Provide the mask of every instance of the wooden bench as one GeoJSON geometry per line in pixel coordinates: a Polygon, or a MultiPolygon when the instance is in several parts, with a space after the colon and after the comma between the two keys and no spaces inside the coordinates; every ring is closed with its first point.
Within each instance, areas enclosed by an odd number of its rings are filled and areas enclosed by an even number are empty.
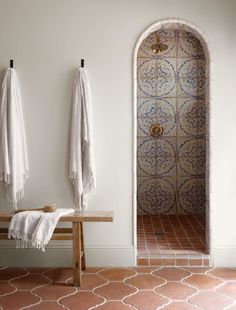
{"type": "MultiPolygon", "coordinates": [[[[54,232],[52,236],[51,240],[72,240],[73,258],[73,282],[74,286],[81,286],[82,282],[82,270],[86,270],[85,252],[84,243],[83,222],[113,222],[113,211],[84,211],[82,212],[76,212],[73,214],[61,217],[59,222],[68,222],[72,223],[72,228],[55,228],[54,232]]],[[[0,222],[10,222],[12,215],[4,212],[0,212],[0,222]]],[[[8,239],[8,228],[0,228],[0,240],[4,240],[8,239]]]]}

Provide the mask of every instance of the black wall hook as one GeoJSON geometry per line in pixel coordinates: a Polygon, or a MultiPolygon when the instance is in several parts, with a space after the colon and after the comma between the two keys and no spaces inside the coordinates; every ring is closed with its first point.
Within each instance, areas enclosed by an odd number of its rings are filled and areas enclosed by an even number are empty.
{"type": "Polygon", "coordinates": [[[83,69],[84,65],[84,59],[81,59],[81,66],[83,69]]]}
{"type": "Polygon", "coordinates": [[[10,59],[10,68],[13,68],[13,59],[10,59]]]}

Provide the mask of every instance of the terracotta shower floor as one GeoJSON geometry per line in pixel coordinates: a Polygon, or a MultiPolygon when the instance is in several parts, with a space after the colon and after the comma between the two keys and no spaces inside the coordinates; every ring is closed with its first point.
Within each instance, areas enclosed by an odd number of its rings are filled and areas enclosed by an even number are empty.
{"type": "Polygon", "coordinates": [[[56,310],[64,309],[71,310],[87,310],[91,309],[102,310],[155,310],[159,309],[170,310],[195,310],[199,309],[211,310],[236,309],[236,269],[192,267],[147,267],[125,268],[90,268],[83,274],[83,286],[79,289],[71,285],[72,275],[72,268],[12,268],[0,267],[0,310],[7,310],[29,309],[56,310]]]}
{"type": "Polygon", "coordinates": [[[205,234],[205,221],[203,216],[187,215],[138,215],[137,222],[137,238],[138,260],[139,265],[186,265],[209,266],[209,257],[206,253],[205,234]]]}

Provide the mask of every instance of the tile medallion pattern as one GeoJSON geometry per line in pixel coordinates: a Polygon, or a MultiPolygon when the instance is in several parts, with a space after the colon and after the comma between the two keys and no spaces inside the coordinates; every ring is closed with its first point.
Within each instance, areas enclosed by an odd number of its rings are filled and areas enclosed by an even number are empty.
{"type": "Polygon", "coordinates": [[[80,288],[72,286],[72,268],[14,268],[0,267],[0,310],[9,310],[29,309],[56,310],[63,309],[70,310],[90,310],[94,309],[105,310],[157,310],[162,309],[167,310],[195,310],[193,309],[211,310],[236,309],[236,270],[227,268],[169,267],[157,267],[151,267],[95,268],[89,267],[83,274],[83,282],[80,288]]]}
{"type": "Polygon", "coordinates": [[[208,129],[207,130],[208,111],[206,95],[207,91],[208,71],[206,67],[205,57],[201,43],[195,36],[181,28],[175,30],[163,28],[152,33],[144,39],[138,51],[137,64],[137,154],[138,214],[204,214],[206,207],[206,156],[208,129]],[[156,55],[151,49],[151,45],[155,43],[158,34],[162,42],[168,46],[167,50],[156,55]],[[150,125],[159,124],[164,128],[163,136],[155,138],[150,135],[150,125]]]}

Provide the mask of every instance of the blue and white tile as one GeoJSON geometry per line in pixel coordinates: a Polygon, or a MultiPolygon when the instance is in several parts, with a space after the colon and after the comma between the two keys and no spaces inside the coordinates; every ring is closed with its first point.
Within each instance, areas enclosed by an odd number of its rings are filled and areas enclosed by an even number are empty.
{"type": "Polygon", "coordinates": [[[202,99],[198,99],[198,117],[207,116],[209,115],[209,110],[208,112],[209,107],[207,102],[208,101],[204,99],[200,100],[202,99]]]}
{"type": "MultiPolygon", "coordinates": [[[[204,48],[200,42],[199,43],[197,49],[198,58],[206,59],[204,58],[206,58],[205,55],[204,48]]],[[[207,47],[205,47],[206,49],[207,51],[207,47]]]]}
{"type": "Polygon", "coordinates": [[[206,149],[207,147],[206,142],[206,138],[204,137],[201,138],[200,136],[197,140],[197,156],[202,156],[206,158],[206,149]]]}
{"type": "Polygon", "coordinates": [[[178,111],[178,118],[197,118],[198,116],[198,100],[194,98],[179,98],[178,101],[179,108],[178,111]]]}
{"type": "Polygon", "coordinates": [[[165,176],[161,177],[157,177],[156,180],[156,192],[157,196],[165,195],[170,196],[171,196],[175,195],[176,189],[176,180],[175,176],[165,176]]]}
{"type": "Polygon", "coordinates": [[[198,167],[199,169],[198,162],[198,157],[194,156],[190,157],[191,156],[186,157],[182,156],[180,157],[178,157],[177,171],[177,175],[180,176],[194,176],[198,175],[198,167]]]}
{"type": "Polygon", "coordinates": [[[175,214],[176,212],[176,200],[175,196],[170,196],[165,195],[161,196],[157,196],[156,207],[152,212],[152,214],[175,214]]]}
{"type": "Polygon", "coordinates": [[[149,118],[149,117],[153,118],[157,116],[156,105],[157,107],[156,99],[138,98],[137,101],[137,117],[142,117],[149,118]]]}
{"type": "Polygon", "coordinates": [[[205,136],[206,134],[206,119],[203,115],[202,117],[199,117],[198,120],[198,135],[201,136],[205,136]]]}
{"type": "Polygon", "coordinates": [[[198,156],[197,159],[197,163],[198,175],[204,175],[206,171],[206,157],[204,156],[198,156]]]}
{"type": "Polygon", "coordinates": [[[153,97],[157,95],[157,79],[155,78],[139,78],[137,82],[138,85],[137,90],[137,97],[153,97]]]}
{"type": "Polygon", "coordinates": [[[179,77],[190,78],[197,78],[198,76],[198,62],[196,58],[179,58],[178,61],[178,75],[179,77]]]}
{"type": "Polygon", "coordinates": [[[181,57],[197,57],[197,53],[198,49],[199,41],[198,39],[192,36],[188,36],[184,37],[180,36],[182,37],[179,37],[178,46],[178,56],[181,57]]]}
{"type": "MultiPolygon", "coordinates": [[[[198,79],[196,78],[179,78],[178,81],[178,96],[181,97],[195,97],[199,96],[199,86],[198,79]]],[[[201,92],[202,94],[202,91],[201,92]]]]}
{"type": "Polygon", "coordinates": [[[162,157],[156,157],[156,174],[159,176],[174,176],[176,173],[176,161],[175,157],[166,157],[160,156],[162,157]]]}
{"type": "Polygon", "coordinates": [[[207,184],[209,183],[207,179],[206,175],[204,175],[202,176],[197,178],[197,183],[196,194],[198,197],[202,196],[206,196],[207,192],[208,194],[207,188],[207,184]]]}
{"type": "Polygon", "coordinates": [[[137,133],[138,137],[144,137],[146,136],[150,137],[150,127],[155,124],[156,124],[156,119],[154,118],[138,118],[137,121],[137,133]]]}
{"type": "Polygon", "coordinates": [[[152,157],[156,156],[156,140],[155,138],[151,138],[147,137],[148,138],[142,138],[138,137],[137,140],[137,155],[140,156],[152,157]]]}
{"type": "Polygon", "coordinates": [[[156,31],[156,35],[158,35],[161,39],[161,41],[167,38],[175,38],[177,35],[177,31],[172,28],[172,29],[165,28],[161,28],[161,29],[156,31]]]}
{"type": "Polygon", "coordinates": [[[198,201],[196,195],[182,195],[178,197],[178,205],[177,209],[178,214],[198,214],[198,201]]]}
{"type": "Polygon", "coordinates": [[[137,176],[155,176],[156,174],[156,158],[154,157],[137,157],[137,176]]]}
{"type": "Polygon", "coordinates": [[[175,157],[176,155],[176,138],[174,137],[164,137],[156,139],[156,156],[161,157],[175,157]]]}
{"type": "Polygon", "coordinates": [[[156,77],[157,72],[156,71],[156,59],[150,58],[138,58],[137,61],[137,74],[138,78],[151,78],[156,77]]]}
{"type": "Polygon", "coordinates": [[[156,115],[158,119],[165,117],[168,119],[175,117],[176,113],[176,98],[158,98],[156,101],[156,115]]]}
{"type": "Polygon", "coordinates": [[[138,193],[137,197],[138,207],[146,213],[150,214],[151,212],[151,210],[155,210],[156,204],[156,178],[143,178],[139,177],[137,178],[138,186],[138,193]]]}
{"type": "Polygon", "coordinates": [[[206,197],[204,196],[199,196],[201,197],[197,197],[198,207],[197,213],[203,215],[209,212],[210,211],[206,211],[206,203],[207,205],[206,197]]]}
{"type": "Polygon", "coordinates": [[[206,67],[205,59],[199,59],[197,60],[198,64],[198,78],[203,79],[204,79],[209,76],[209,72],[207,68],[206,67]]]}
{"type": "Polygon", "coordinates": [[[184,24],[183,27],[179,28],[178,30],[178,34],[179,38],[195,38],[195,36],[190,32],[189,31],[189,30],[184,27],[184,24]]]}
{"type": "Polygon", "coordinates": [[[197,82],[198,92],[197,96],[198,94],[198,97],[207,97],[208,93],[208,79],[198,79],[197,82]]]}
{"type": "Polygon", "coordinates": [[[197,136],[198,134],[198,118],[189,118],[185,117],[187,118],[179,118],[178,121],[178,136],[197,136]]]}
{"type": "Polygon", "coordinates": [[[179,176],[177,180],[177,192],[178,196],[185,195],[189,195],[191,196],[196,195],[197,190],[198,186],[198,182],[199,178],[198,177],[188,176],[179,176]]]}
{"type": "Polygon", "coordinates": [[[198,140],[197,138],[187,137],[178,137],[178,157],[194,157],[198,155],[198,140]]]}
{"type": "Polygon", "coordinates": [[[158,77],[156,83],[156,96],[160,97],[164,96],[165,97],[175,97],[176,95],[176,79],[174,78],[164,78],[158,77]]]}
{"type": "Polygon", "coordinates": [[[176,78],[176,74],[177,68],[176,69],[177,64],[176,62],[176,58],[158,58],[156,61],[156,74],[157,78],[170,78],[174,79],[176,78]]]}
{"type": "Polygon", "coordinates": [[[163,132],[162,136],[165,137],[171,136],[175,136],[177,132],[177,122],[175,117],[173,117],[167,118],[163,116],[164,117],[157,118],[157,123],[161,125],[163,128],[163,132]]]}

